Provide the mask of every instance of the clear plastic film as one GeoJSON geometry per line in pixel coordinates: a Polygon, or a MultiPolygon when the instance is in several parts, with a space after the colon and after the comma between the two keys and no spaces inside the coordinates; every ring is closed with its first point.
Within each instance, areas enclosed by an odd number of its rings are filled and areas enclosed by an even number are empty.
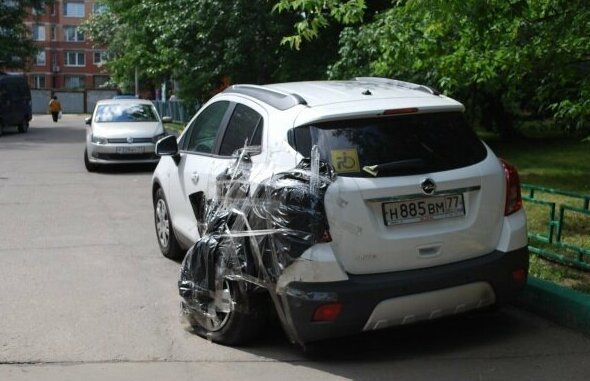
{"type": "Polygon", "coordinates": [[[253,181],[252,146],[241,149],[232,165],[217,176],[215,197],[207,201],[200,195],[195,197],[193,204],[195,213],[200,221],[199,230],[201,237],[188,252],[182,264],[178,285],[180,294],[183,298],[182,311],[190,323],[213,328],[226,317],[229,310],[247,313],[239,309],[250,309],[251,305],[228,302],[228,281],[235,287],[239,287],[241,293],[266,294],[270,297],[285,330],[291,341],[298,342],[297,334],[284,309],[286,305],[276,291],[276,284],[283,271],[314,244],[326,241],[330,235],[323,202],[325,192],[335,176],[331,166],[321,161],[317,147],[312,148],[311,157],[302,159],[294,169],[275,173],[258,168],[257,173],[270,173],[262,180],[253,181]]]}

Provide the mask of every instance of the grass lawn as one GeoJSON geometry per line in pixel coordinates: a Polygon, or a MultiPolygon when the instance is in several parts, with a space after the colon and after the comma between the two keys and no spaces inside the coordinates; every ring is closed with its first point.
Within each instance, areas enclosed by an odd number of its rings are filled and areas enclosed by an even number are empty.
{"type": "Polygon", "coordinates": [[[507,160],[517,167],[522,182],[537,185],[564,190],[568,190],[580,193],[590,194],[590,142],[583,142],[579,139],[571,139],[558,138],[554,139],[527,139],[511,143],[502,143],[498,141],[492,141],[488,142],[499,156],[507,160]]]}
{"type": "MultiPolygon", "coordinates": [[[[502,142],[492,136],[482,134],[483,138],[497,154],[517,167],[522,183],[573,192],[583,195],[590,195],[590,143],[579,138],[545,137],[524,138],[513,142],[502,142]]],[[[531,275],[555,282],[590,294],[590,272],[575,269],[531,255],[531,275]]],[[[562,242],[574,244],[590,251],[590,216],[567,212],[564,223],[562,242]]],[[[549,210],[546,206],[525,202],[529,232],[547,235],[549,230],[548,222],[549,210]]],[[[536,198],[557,203],[556,216],[558,213],[560,204],[582,207],[582,201],[563,196],[543,193],[536,194],[536,198]]],[[[542,247],[571,258],[577,258],[578,254],[570,250],[556,249],[550,245],[530,241],[536,247],[542,247]]],[[[590,263],[590,258],[585,258],[585,263],[590,263]]]]}

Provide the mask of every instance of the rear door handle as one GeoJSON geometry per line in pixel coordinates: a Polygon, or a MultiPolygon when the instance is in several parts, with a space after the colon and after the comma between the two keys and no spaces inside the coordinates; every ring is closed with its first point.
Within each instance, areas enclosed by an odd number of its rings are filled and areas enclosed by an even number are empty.
{"type": "Polygon", "coordinates": [[[193,172],[191,176],[191,180],[196,184],[198,182],[199,178],[199,174],[197,172],[193,172]]]}

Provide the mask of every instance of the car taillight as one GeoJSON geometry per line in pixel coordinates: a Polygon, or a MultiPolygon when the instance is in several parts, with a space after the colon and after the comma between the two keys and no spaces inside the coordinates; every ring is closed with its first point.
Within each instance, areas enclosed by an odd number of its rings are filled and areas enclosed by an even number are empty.
{"type": "Polygon", "coordinates": [[[506,180],[506,190],[505,213],[505,217],[521,209],[522,207],[522,202],[520,184],[518,173],[515,167],[514,167],[503,159],[501,159],[501,163],[503,167],[506,180]]]}
{"type": "Polygon", "coordinates": [[[324,304],[317,307],[313,314],[312,321],[316,322],[320,322],[335,321],[340,314],[342,310],[342,304],[337,302],[335,303],[324,304]]]}
{"type": "Polygon", "coordinates": [[[523,284],[526,282],[527,278],[527,271],[524,269],[517,269],[512,272],[512,277],[514,282],[518,284],[523,284]]]}

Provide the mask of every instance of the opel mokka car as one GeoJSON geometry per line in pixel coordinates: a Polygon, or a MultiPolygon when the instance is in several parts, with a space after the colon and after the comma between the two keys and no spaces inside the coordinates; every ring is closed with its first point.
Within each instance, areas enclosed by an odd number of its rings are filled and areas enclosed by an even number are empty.
{"type": "Polygon", "coordinates": [[[516,168],[498,158],[465,121],[464,105],[426,86],[385,78],[360,78],[344,81],[318,81],[255,85],[234,85],[209,100],[192,119],[178,138],[170,136],[158,141],[155,152],[162,157],[153,174],[152,191],[155,228],[159,248],[164,256],[183,261],[178,284],[185,316],[197,334],[220,344],[241,345],[256,337],[270,318],[279,319],[290,340],[304,345],[319,340],[421,322],[501,305],[512,301],[524,287],[528,272],[527,228],[516,168]]]}

